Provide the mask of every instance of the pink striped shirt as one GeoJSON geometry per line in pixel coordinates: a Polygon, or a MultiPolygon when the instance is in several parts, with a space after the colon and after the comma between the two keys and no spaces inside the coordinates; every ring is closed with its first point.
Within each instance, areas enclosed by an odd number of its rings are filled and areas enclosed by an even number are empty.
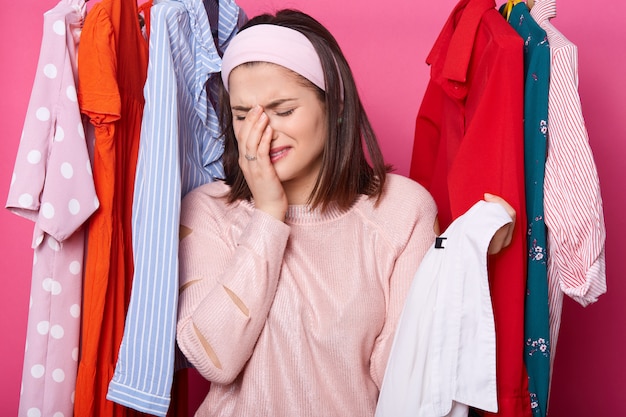
{"type": "Polygon", "coordinates": [[[599,180],[584,121],[578,89],[578,73],[577,48],[548,21],[556,15],[556,0],[536,0],[530,14],[546,32],[551,50],[551,67],[549,93],[548,132],[548,150],[545,170],[544,195],[545,222],[548,230],[548,270],[550,317],[551,359],[553,364],[561,317],[563,293],[584,306],[594,302],[606,291],[605,258],[605,228],[599,180]]]}

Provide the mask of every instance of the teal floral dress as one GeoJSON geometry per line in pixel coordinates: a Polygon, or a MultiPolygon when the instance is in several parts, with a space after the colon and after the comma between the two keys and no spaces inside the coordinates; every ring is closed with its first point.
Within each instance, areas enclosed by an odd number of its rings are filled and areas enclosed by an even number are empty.
{"type": "Polygon", "coordinates": [[[544,219],[543,200],[543,190],[547,147],[548,95],[550,67],[550,51],[546,33],[533,19],[524,1],[513,6],[508,21],[524,40],[525,89],[524,94],[524,146],[527,225],[528,258],[527,289],[525,304],[525,362],[529,378],[529,389],[532,413],[536,417],[546,417],[550,374],[549,307],[548,300],[546,230],[544,219]]]}

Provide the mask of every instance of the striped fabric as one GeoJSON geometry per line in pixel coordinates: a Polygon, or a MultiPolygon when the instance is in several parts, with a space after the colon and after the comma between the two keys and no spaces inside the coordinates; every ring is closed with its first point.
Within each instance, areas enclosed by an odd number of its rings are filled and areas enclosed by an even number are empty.
{"type": "MultiPolygon", "coordinates": [[[[159,416],[165,416],[168,409],[174,369],[176,320],[178,291],[178,235],[181,197],[193,188],[223,176],[221,160],[223,144],[219,137],[216,112],[214,108],[217,77],[211,78],[221,69],[221,57],[216,48],[206,10],[202,0],[162,0],[155,3],[151,9],[148,77],[144,90],[146,101],[143,117],[133,205],[133,246],[135,270],[130,303],[114,376],[109,386],[108,399],[123,405],[159,416]]],[[[221,0],[219,4],[218,47],[222,52],[236,31],[241,17],[245,15],[233,0],[221,0]]]]}
{"type": "Polygon", "coordinates": [[[531,14],[547,34],[551,52],[551,72],[550,77],[548,125],[549,139],[544,188],[545,221],[548,229],[548,269],[550,316],[551,361],[553,365],[561,317],[563,293],[584,306],[594,302],[606,291],[605,258],[605,228],[599,180],[584,121],[578,89],[577,47],[562,35],[548,20],[556,16],[556,0],[536,0],[531,14]]]}

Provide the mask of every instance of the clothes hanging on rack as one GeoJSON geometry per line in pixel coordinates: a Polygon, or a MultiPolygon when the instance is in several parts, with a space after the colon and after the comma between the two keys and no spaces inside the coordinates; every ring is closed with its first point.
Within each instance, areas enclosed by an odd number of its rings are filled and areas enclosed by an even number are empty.
{"type": "MultiPolygon", "coordinates": [[[[529,389],[531,409],[535,417],[546,417],[549,385],[550,351],[547,269],[547,247],[546,228],[544,218],[544,181],[548,126],[548,93],[550,73],[550,50],[545,31],[539,27],[530,14],[525,2],[515,4],[510,11],[508,22],[524,41],[524,167],[527,223],[527,271],[524,319],[524,360],[529,379],[529,389]]],[[[506,7],[502,5],[501,12],[506,7]]]]}
{"type": "MultiPolygon", "coordinates": [[[[501,196],[516,209],[518,225],[526,225],[523,154],[523,41],[497,11],[493,0],[461,0],[452,12],[427,58],[427,63],[431,65],[431,77],[417,116],[410,176],[428,189],[437,202],[440,225],[444,229],[456,218],[466,211],[487,192],[501,196]]],[[[531,415],[528,390],[528,381],[523,361],[524,305],[526,277],[526,227],[516,227],[510,246],[490,259],[490,282],[496,328],[498,415],[510,417],[527,417],[531,415]]]]}
{"type": "Polygon", "coordinates": [[[133,416],[138,413],[107,400],[106,395],[122,337],[132,282],[133,268],[131,234],[131,217],[133,190],[142,115],[144,103],[143,92],[148,62],[148,46],[139,26],[137,5],[135,1],[113,0],[102,0],[91,8],[84,23],[78,61],[79,104],[81,112],[87,116],[94,127],[95,136],[93,162],[94,181],[101,205],[89,222],[83,297],[83,312],[81,334],[81,353],[76,384],[75,417],[133,416]]]}
{"type": "Polygon", "coordinates": [[[43,416],[72,415],[79,345],[84,239],[84,224],[98,206],[85,139],[85,131],[78,107],[76,93],[77,49],[86,8],[83,0],[62,0],[43,16],[43,34],[35,78],[14,168],[6,207],[11,211],[34,222],[33,244],[34,254],[29,315],[19,408],[19,416],[39,415],[43,416]]]}
{"type": "Polygon", "coordinates": [[[512,220],[503,207],[497,204],[480,201],[452,223],[437,239],[423,258],[409,290],[397,328],[382,384],[376,410],[376,417],[468,417],[468,406],[497,412],[496,372],[496,348],[494,320],[488,281],[487,264],[487,252],[494,233],[512,220]]]}
{"type": "Polygon", "coordinates": [[[599,296],[606,292],[605,249],[606,234],[601,193],[599,179],[582,112],[581,100],[578,91],[578,62],[577,47],[555,28],[550,21],[556,14],[556,0],[536,0],[530,12],[539,25],[546,31],[551,53],[551,64],[548,103],[548,147],[545,171],[544,194],[545,221],[548,232],[548,269],[550,321],[551,359],[553,365],[561,317],[563,294],[567,295],[583,306],[597,301],[599,296]]]}
{"type": "Polygon", "coordinates": [[[218,44],[216,48],[203,0],[165,0],[154,4],[151,10],[150,44],[148,74],[144,92],[146,100],[142,125],[134,194],[132,219],[134,267],[133,286],[123,337],[113,378],[109,386],[107,398],[120,404],[160,416],[167,414],[174,371],[175,347],[175,332],[178,292],[178,251],[180,204],[182,196],[192,189],[223,176],[221,161],[223,145],[213,104],[217,102],[216,91],[218,77],[212,78],[221,68],[221,53],[246,17],[234,1],[219,1],[218,44]]]}

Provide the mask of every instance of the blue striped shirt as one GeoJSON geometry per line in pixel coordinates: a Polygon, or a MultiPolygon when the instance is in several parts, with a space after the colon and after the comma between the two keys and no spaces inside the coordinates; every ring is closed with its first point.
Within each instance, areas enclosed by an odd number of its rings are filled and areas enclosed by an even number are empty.
{"type": "Polygon", "coordinates": [[[222,162],[223,142],[220,137],[215,107],[218,77],[213,76],[221,70],[221,53],[246,17],[233,0],[219,0],[218,45],[216,49],[207,13],[202,0],[156,0],[151,10],[148,77],[144,88],[145,102],[136,175],[132,219],[134,271],[131,298],[114,375],[106,398],[122,405],[159,416],[165,416],[169,407],[175,356],[175,334],[178,291],[178,240],[180,204],[183,196],[193,188],[223,176],[222,162]]]}

